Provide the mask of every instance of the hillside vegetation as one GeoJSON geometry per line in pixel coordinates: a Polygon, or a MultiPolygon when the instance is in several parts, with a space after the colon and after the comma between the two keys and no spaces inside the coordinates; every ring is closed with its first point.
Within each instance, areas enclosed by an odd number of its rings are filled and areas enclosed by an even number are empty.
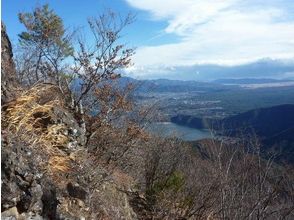
{"type": "Polygon", "coordinates": [[[294,143],[294,138],[293,134],[294,130],[294,105],[288,104],[265,108],[261,108],[248,111],[243,113],[217,120],[215,119],[203,118],[199,118],[188,115],[178,115],[171,118],[171,121],[178,124],[200,129],[212,129],[218,134],[233,137],[239,137],[243,136],[246,137],[252,135],[257,135],[262,145],[261,147],[263,151],[273,151],[276,155],[275,160],[281,162],[292,163],[293,165],[294,159],[293,149],[294,143]]]}
{"type": "Polygon", "coordinates": [[[142,127],[150,118],[150,106],[138,107],[132,101],[132,93],[134,86],[129,84],[122,88],[114,86],[120,70],[130,64],[133,50],[120,43],[120,32],[124,27],[132,22],[132,17],[121,18],[111,11],[88,22],[94,36],[94,45],[88,49],[82,39],[75,43],[71,37],[73,33],[67,33],[59,16],[46,5],[35,9],[32,13],[21,13],[18,17],[27,30],[20,35],[20,44],[25,52],[20,52],[14,59],[9,40],[2,24],[2,58],[1,62],[2,82],[2,93],[1,168],[2,172],[1,203],[1,217],[6,220],[11,219],[294,219],[294,197],[293,174],[290,168],[274,164],[272,156],[265,160],[260,155],[259,139],[253,138],[245,142],[241,140],[231,143],[220,140],[207,140],[199,143],[198,150],[175,138],[165,139],[147,133],[142,127]],[[66,61],[71,58],[74,63],[74,67],[67,65],[66,61]],[[80,82],[79,87],[72,87],[72,81],[80,82]]]}

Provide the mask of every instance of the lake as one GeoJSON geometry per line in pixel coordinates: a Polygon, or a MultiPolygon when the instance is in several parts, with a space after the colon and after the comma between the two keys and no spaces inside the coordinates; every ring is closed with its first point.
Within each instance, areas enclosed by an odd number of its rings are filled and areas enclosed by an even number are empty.
{"type": "Polygon", "coordinates": [[[171,122],[156,122],[158,123],[153,123],[148,130],[152,133],[153,133],[160,136],[165,137],[175,136],[182,139],[186,141],[201,140],[199,139],[211,138],[211,133],[207,130],[202,130],[179,125],[176,124],[171,122]]]}

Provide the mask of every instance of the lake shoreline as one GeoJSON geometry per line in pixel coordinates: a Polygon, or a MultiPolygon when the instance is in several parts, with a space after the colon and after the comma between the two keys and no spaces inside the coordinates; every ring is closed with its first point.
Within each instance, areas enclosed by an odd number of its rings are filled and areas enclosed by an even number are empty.
{"type": "Polygon", "coordinates": [[[155,122],[151,124],[149,128],[147,128],[148,131],[154,134],[164,137],[176,137],[181,139],[185,141],[195,141],[210,138],[212,138],[212,134],[210,133],[208,129],[199,129],[177,124],[169,121],[164,121],[166,122],[155,122]]]}

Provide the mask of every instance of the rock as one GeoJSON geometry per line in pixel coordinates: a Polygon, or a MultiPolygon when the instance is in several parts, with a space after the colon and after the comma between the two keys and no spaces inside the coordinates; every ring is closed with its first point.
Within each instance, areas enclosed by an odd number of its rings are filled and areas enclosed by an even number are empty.
{"type": "Polygon", "coordinates": [[[76,183],[74,184],[70,182],[70,183],[67,184],[67,190],[70,196],[76,198],[80,199],[81,200],[85,200],[87,195],[87,192],[81,187],[76,183]]]}
{"type": "Polygon", "coordinates": [[[17,206],[17,208],[20,213],[27,212],[29,209],[31,204],[32,198],[32,197],[26,190],[21,197],[19,202],[18,202],[16,206],[17,206]]]}
{"type": "Polygon", "coordinates": [[[1,168],[2,172],[1,174],[2,186],[1,193],[2,191],[1,201],[1,205],[4,209],[8,209],[16,205],[24,198],[25,192],[24,192],[29,185],[29,183],[24,180],[19,173],[20,169],[27,169],[28,165],[24,162],[23,158],[16,153],[16,149],[19,145],[15,142],[15,148],[6,145],[2,145],[1,151],[2,155],[1,160],[1,168]]]}
{"type": "Polygon", "coordinates": [[[56,195],[56,190],[53,185],[47,185],[45,189],[44,190],[41,200],[43,204],[42,216],[47,218],[50,219],[56,219],[57,217],[57,209],[58,201],[56,195]]]}
{"type": "Polygon", "coordinates": [[[27,219],[36,220],[67,219],[71,220],[88,219],[137,219],[129,203],[127,194],[117,188],[124,188],[119,181],[117,186],[111,181],[112,171],[97,162],[95,156],[90,154],[85,146],[86,134],[79,122],[77,115],[67,106],[58,86],[51,84],[39,84],[27,91],[23,97],[18,97],[15,91],[18,86],[11,45],[4,26],[2,23],[2,52],[2,77],[1,98],[6,107],[2,107],[2,119],[6,119],[2,125],[1,146],[1,171],[2,188],[1,203],[2,219],[9,220],[23,220],[27,219]],[[14,107],[19,110],[15,116],[16,120],[15,124],[11,123],[11,112],[14,107]],[[32,119],[27,124],[22,121],[23,115],[28,115],[33,112],[32,119]],[[34,127],[26,126],[31,125],[31,121],[38,121],[36,133],[34,127]],[[53,164],[49,164],[50,158],[62,158],[59,160],[55,160],[53,164]],[[33,106],[39,106],[38,111],[33,111],[33,106]],[[20,102],[26,104],[19,106],[20,102]],[[35,95],[28,98],[29,94],[35,95]]]}
{"type": "Polygon", "coordinates": [[[42,197],[43,195],[43,190],[41,186],[41,185],[34,183],[32,187],[31,187],[29,191],[30,191],[31,195],[33,195],[32,202],[30,209],[32,211],[35,213],[41,213],[43,209],[42,197]]]}
{"type": "Polygon", "coordinates": [[[29,213],[25,213],[21,214],[21,217],[19,218],[23,218],[25,220],[44,220],[44,218],[38,214],[37,214],[30,212],[29,213]]]}
{"type": "Polygon", "coordinates": [[[13,207],[1,213],[1,219],[4,220],[18,220],[20,215],[16,207],[13,207]]]}
{"type": "Polygon", "coordinates": [[[78,199],[77,198],[77,203],[79,207],[84,207],[85,205],[83,201],[78,199]]]}
{"type": "Polygon", "coordinates": [[[13,207],[1,213],[1,219],[4,220],[42,220],[45,219],[41,216],[32,212],[24,213],[20,214],[17,208],[15,207],[13,207]]]}
{"type": "Polygon", "coordinates": [[[17,80],[14,61],[13,60],[13,56],[11,43],[7,35],[5,26],[2,22],[1,25],[1,99],[2,105],[9,101],[10,101],[14,98],[13,89],[18,86],[17,80]]]}
{"type": "MultiPolygon", "coordinates": [[[[38,177],[38,171],[33,163],[36,162],[34,155],[29,155],[25,153],[27,146],[23,143],[15,140],[12,142],[3,144],[1,150],[2,155],[1,160],[1,164],[2,174],[1,172],[2,188],[1,205],[5,215],[8,213],[14,213],[16,217],[18,214],[20,219],[42,219],[41,215],[45,210],[44,206],[49,204],[48,199],[46,199],[46,190],[44,190],[41,184],[46,185],[43,183],[37,183],[41,180],[38,177]],[[43,200],[45,204],[43,207],[43,200]],[[17,209],[17,212],[14,210],[17,209]]],[[[43,182],[46,182],[44,178],[43,182]]],[[[48,207],[52,209],[52,206],[48,207]]]]}

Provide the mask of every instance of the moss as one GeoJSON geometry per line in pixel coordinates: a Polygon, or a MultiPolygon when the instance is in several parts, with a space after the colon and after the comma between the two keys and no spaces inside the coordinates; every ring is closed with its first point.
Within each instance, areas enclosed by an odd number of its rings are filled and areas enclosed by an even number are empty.
{"type": "Polygon", "coordinates": [[[183,185],[184,185],[185,181],[183,174],[180,172],[177,171],[173,173],[168,179],[166,184],[166,188],[170,190],[179,191],[181,190],[183,185]]]}
{"type": "Polygon", "coordinates": [[[185,179],[182,173],[178,171],[175,171],[166,179],[162,181],[155,183],[153,187],[146,193],[149,194],[158,194],[165,190],[177,192],[181,190],[185,182],[185,179]]]}

